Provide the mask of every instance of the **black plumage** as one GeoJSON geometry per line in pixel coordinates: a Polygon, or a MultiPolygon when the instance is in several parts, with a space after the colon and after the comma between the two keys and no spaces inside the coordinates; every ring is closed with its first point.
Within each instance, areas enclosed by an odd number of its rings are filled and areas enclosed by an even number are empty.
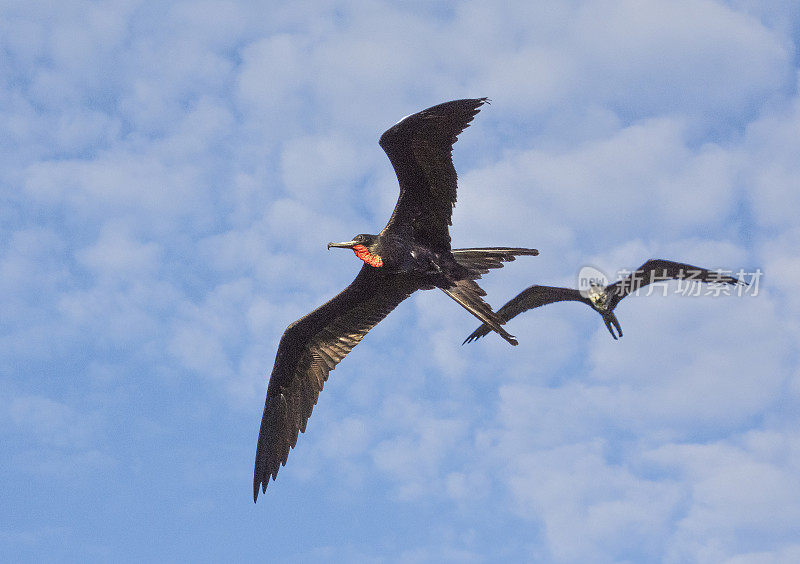
{"type": "MultiPolygon", "coordinates": [[[[587,304],[600,314],[613,338],[617,339],[622,336],[621,327],[613,311],[621,299],[640,288],[655,282],[671,279],[685,279],[709,283],[742,284],[738,279],[692,265],[660,259],[651,259],[624,278],[606,286],[593,286],[585,295],[577,289],[536,285],[531,286],[509,301],[497,311],[498,315],[507,321],[525,311],[559,301],[577,301],[587,304]]],[[[491,328],[483,324],[465,339],[464,344],[487,335],[491,328]]]]}
{"type": "Polygon", "coordinates": [[[439,288],[510,343],[516,345],[516,340],[501,327],[504,322],[482,298],[486,294],[474,280],[520,255],[537,255],[536,249],[497,247],[493,248],[451,249],[449,227],[457,193],[457,177],[451,156],[453,144],[487,100],[482,98],[446,102],[405,118],[381,135],[380,144],[392,163],[400,185],[399,199],[387,226],[377,235],[360,234],[345,243],[329,243],[328,247],[350,248],[365,262],[356,278],[345,290],[323,305],[289,326],[281,338],[269,383],[256,453],[254,477],[254,501],[260,489],[265,492],[270,478],[274,480],[306,424],[329,373],[371,329],[415,290],[439,288]]]}

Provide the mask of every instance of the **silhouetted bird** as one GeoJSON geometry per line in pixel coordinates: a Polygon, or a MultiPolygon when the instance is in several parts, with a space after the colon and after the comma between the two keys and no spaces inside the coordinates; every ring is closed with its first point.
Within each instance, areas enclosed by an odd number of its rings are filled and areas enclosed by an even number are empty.
{"type": "MultiPolygon", "coordinates": [[[[600,314],[613,338],[617,339],[614,329],[622,336],[621,327],[613,311],[621,299],[640,288],[654,282],[671,279],[685,279],[711,283],[742,284],[738,279],[691,265],[659,259],[651,259],[626,277],[605,287],[593,284],[585,297],[578,289],[535,285],[528,288],[512,299],[497,311],[497,314],[507,321],[527,310],[560,301],[578,301],[587,304],[600,314]]],[[[464,344],[487,335],[490,329],[485,323],[465,339],[464,344]]]]}
{"type": "Polygon", "coordinates": [[[519,255],[537,255],[538,250],[522,248],[491,248],[451,249],[448,228],[456,199],[457,177],[452,161],[452,145],[488,99],[480,98],[447,102],[404,118],[381,136],[380,143],[394,167],[400,186],[400,196],[388,224],[378,235],[361,234],[344,243],[329,243],[328,247],[350,248],[365,263],[354,281],[343,291],[325,304],[289,326],[281,338],[269,383],[256,453],[254,479],[254,502],[260,487],[265,493],[270,477],[274,480],[310,416],[328,374],[372,328],[415,290],[439,288],[510,343],[516,345],[516,340],[501,327],[504,322],[481,297],[486,294],[474,281],[493,268],[497,268],[519,255]]]}

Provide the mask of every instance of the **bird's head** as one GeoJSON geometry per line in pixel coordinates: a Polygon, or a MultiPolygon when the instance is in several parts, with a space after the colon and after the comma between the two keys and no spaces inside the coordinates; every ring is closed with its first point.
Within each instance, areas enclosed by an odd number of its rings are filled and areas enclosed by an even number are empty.
{"type": "Polygon", "coordinates": [[[379,238],[377,235],[365,234],[359,234],[349,241],[338,243],[328,243],[327,248],[335,247],[342,248],[349,248],[353,250],[357,257],[369,265],[377,268],[383,266],[383,260],[380,255],[378,250],[379,244],[379,238]]]}
{"type": "Polygon", "coordinates": [[[607,305],[608,295],[604,287],[593,282],[587,293],[587,296],[594,308],[601,313],[607,309],[607,305]]]}

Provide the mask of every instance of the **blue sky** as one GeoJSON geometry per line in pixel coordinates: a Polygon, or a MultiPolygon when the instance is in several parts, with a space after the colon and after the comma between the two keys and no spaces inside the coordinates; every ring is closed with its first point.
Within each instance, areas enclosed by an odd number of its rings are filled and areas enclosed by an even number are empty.
{"type": "Polygon", "coordinates": [[[794,0],[560,1],[409,3],[326,1],[311,4],[221,1],[148,3],[130,2],[1,2],[0,7],[0,417],[0,552],[12,561],[267,561],[492,562],[498,561],[771,563],[800,561],[800,308],[795,282],[800,276],[800,100],[798,96],[800,8],[794,0]],[[255,506],[251,498],[253,457],[266,387],[278,340],[286,326],[346,286],[360,267],[351,253],[325,251],[326,242],[382,229],[397,198],[396,178],[376,139],[401,117],[445,100],[482,96],[492,98],[454,148],[461,183],[452,232],[454,246],[520,245],[541,250],[493,273],[482,283],[495,307],[532,283],[573,286],[581,266],[591,265],[611,274],[657,256],[715,268],[763,270],[758,296],[693,297],[652,295],[627,298],[616,311],[626,336],[613,342],[598,316],[579,304],[557,304],[518,317],[508,325],[521,344],[513,349],[494,335],[465,347],[460,342],[476,327],[473,319],[440,292],[421,292],[399,306],[331,375],[308,427],[279,477],[255,506]]]}

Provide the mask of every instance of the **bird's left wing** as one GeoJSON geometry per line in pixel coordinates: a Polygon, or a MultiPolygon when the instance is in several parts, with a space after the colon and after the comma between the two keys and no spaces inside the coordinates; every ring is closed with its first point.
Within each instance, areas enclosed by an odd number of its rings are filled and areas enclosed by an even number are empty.
{"type": "Polygon", "coordinates": [[[710,283],[743,284],[737,278],[723,275],[716,271],[706,269],[688,264],[661,259],[650,259],[633,272],[624,278],[606,287],[609,298],[609,308],[613,309],[621,299],[640,288],[655,282],[671,279],[684,279],[710,283]]]}
{"type": "Polygon", "coordinates": [[[407,280],[393,277],[365,264],[356,278],[347,288],[325,304],[289,326],[282,336],[269,382],[256,453],[254,476],[254,502],[257,498],[260,487],[265,492],[270,478],[275,479],[281,465],[285,465],[290,448],[295,446],[299,433],[305,430],[306,424],[329,373],[375,325],[416,289],[407,280]]]}
{"type": "MultiPolygon", "coordinates": [[[[497,315],[506,322],[527,310],[562,301],[579,301],[589,304],[589,300],[581,295],[577,289],[559,287],[532,285],[510,300],[497,311],[497,315]]],[[[471,342],[488,334],[492,329],[485,323],[468,336],[462,344],[471,342]]]]}
{"type": "Polygon", "coordinates": [[[440,104],[406,117],[382,134],[379,142],[389,158],[397,175],[400,187],[400,197],[384,231],[398,233],[435,248],[450,250],[449,226],[457,195],[457,176],[452,160],[452,148],[459,134],[468,126],[488,98],[456,100],[440,104]]]}

